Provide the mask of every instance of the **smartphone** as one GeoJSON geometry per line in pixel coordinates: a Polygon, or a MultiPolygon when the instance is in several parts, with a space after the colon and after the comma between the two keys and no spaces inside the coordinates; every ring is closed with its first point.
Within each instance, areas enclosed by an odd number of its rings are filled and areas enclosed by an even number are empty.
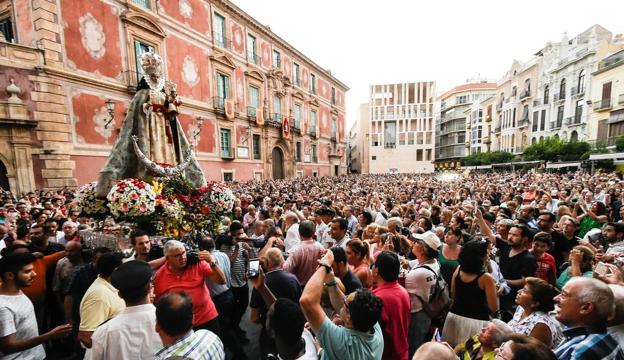
{"type": "Polygon", "coordinates": [[[259,258],[254,258],[256,259],[251,259],[249,262],[249,271],[248,273],[250,278],[255,278],[260,275],[259,274],[260,261],[259,258]]]}

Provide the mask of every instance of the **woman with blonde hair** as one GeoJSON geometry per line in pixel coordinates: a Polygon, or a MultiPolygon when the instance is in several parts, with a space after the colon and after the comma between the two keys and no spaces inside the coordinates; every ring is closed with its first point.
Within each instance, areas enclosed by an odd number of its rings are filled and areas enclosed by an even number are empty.
{"type": "Polygon", "coordinates": [[[373,282],[372,273],[369,266],[370,262],[370,252],[369,245],[367,242],[356,239],[352,239],[346,243],[345,249],[348,265],[350,265],[354,274],[359,278],[363,286],[370,289],[373,282]]]}

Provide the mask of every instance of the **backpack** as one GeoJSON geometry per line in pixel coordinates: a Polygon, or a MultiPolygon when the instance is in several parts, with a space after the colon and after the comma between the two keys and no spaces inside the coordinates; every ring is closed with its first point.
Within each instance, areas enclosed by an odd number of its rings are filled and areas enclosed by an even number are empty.
{"type": "Polygon", "coordinates": [[[421,302],[423,306],[423,311],[433,320],[443,320],[450,308],[451,304],[451,299],[448,286],[443,277],[436,273],[433,269],[426,265],[419,266],[425,268],[434,273],[436,280],[435,284],[432,287],[430,297],[428,301],[424,301],[420,296],[416,295],[416,296],[421,302]]]}

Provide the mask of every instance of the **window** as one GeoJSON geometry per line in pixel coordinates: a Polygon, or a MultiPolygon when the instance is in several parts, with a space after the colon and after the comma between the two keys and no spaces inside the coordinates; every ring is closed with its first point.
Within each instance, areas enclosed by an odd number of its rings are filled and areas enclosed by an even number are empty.
{"type": "Polygon", "coordinates": [[[540,129],[540,131],[544,131],[545,130],[546,116],[546,111],[545,109],[541,111],[540,129]]]}
{"type": "Polygon", "coordinates": [[[301,126],[301,109],[302,109],[300,104],[294,104],[293,110],[294,122],[294,127],[297,129],[301,129],[300,124],[301,126]]]}
{"type": "Polygon", "coordinates": [[[372,161],[373,160],[376,160],[376,156],[371,156],[372,161]]]}
{"type": "MultiPolygon", "coordinates": [[[[255,109],[259,107],[259,88],[255,86],[249,86],[249,107],[255,109]]],[[[255,110],[254,112],[254,117],[255,115],[255,110]]]]}
{"type": "Polygon", "coordinates": [[[316,78],[315,74],[310,74],[310,80],[309,78],[310,84],[309,83],[310,88],[310,92],[313,94],[316,94],[316,78]]]}
{"type": "Polygon", "coordinates": [[[336,91],[334,87],[331,87],[331,104],[334,105],[336,104],[336,91]]]}
{"type": "Polygon", "coordinates": [[[281,99],[278,95],[274,95],[274,120],[281,123],[282,119],[281,108],[281,99]]]}
{"type": "Polygon", "coordinates": [[[223,181],[226,182],[232,182],[234,179],[234,173],[231,171],[224,171],[223,174],[223,181]]]}
{"type": "Polygon", "coordinates": [[[134,3],[145,8],[149,9],[151,8],[150,4],[150,0],[133,0],[133,4],[134,3]]]}
{"type": "Polygon", "coordinates": [[[273,67],[278,68],[281,66],[281,55],[279,51],[277,50],[273,50],[272,57],[272,65],[273,67]]]}
{"type": "Polygon", "coordinates": [[[544,97],[543,101],[544,105],[548,104],[549,102],[549,87],[547,84],[544,89],[544,97]]]}
{"type": "Polygon", "coordinates": [[[557,112],[557,127],[559,127],[561,126],[564,114],[564,106],[559,106],[557,112]]]}
{"type": "Polygon", "coordinates": [[[311,110],[310,113],[310,118],[309,131],[311,132],[315,132],[317,127],[317,113],[315,110],[311,110]]]}
{"type": "Polygon", "coordinates": [[[421,149],[417,149],[416,154],[416,161],[423,161],[423,150],[421,149]]]}
{"type": "Polygon", "coordinates": [[[311,146],[312,154],[312,162],[316,163],[318,162],[317,151],[317,146],[318,145],[314,144],[311,146]]]}
{"type": "Polygon", "coordinates": [[[580,124],[583,111],[583,100],[578,100],[576,103],[575,113],[574,120],[574,124],[580,124]]]}
{"type": "Polygon", "coordinates": [[[221,153],[222,157],[231,158],[233,157],[233,150],[231,147],[231,131],[228,129],[221,129],[220,131],[220,135],[221,153]]]}
{"type": "Polygon", "coordinates": [[[217,73],[217,103],[214,105],[222,110],[224,107],[224,101],[229,98],[229,77],[226,75],[221,73],[217,73]]]}
{"type": "Polygon", "coordinates": [[[534,111],[533,116],[533,120],[532,131],[534,132],[538,131],[539,125],[539,113],[538,111],[534,111]]]}
{"type": "Polygon", "coordinates": [[[253,144],[253,159],[256,160],[260,160],[261,158],[261,136],[258,134],[253,134],[252,140],[253,144]]]}
{"type": "Polygon", "coordinates": [[[563,99],[565,98],[566,86],[566,82],[565,78],[561,80],[559,90],[559,98],[557,99],[563,99]]]}
{"type": "Polygon", "coordinates": [[[138,40],[134,40],[135,58],[137,73],[137,83],[140,82],[143,75],[143,72],[141,64],[141,54],[149,52],[155,52],[155,48],[148,44],[142,42],[138,40]]]}
{"type": "Polygon", "coordinates": [[[247,60],[252,63],[255,64],[257,63],[256,54],[256,39],[253,35],[249,34],[247,34],[247,60]]]}
{"type": "Polygon", "coordinates": [[[526,79],[525,82],[525,88],[524,90],[528,93],[530,93],[531,88],[530,79],[526,79]]]}
{"type": "Polygon", "coordinates": [[[584,90],[585,84],[585,71],[584,69],[580,71],[577,84],[577,93],[581,94],[585,92],[584,90]]]}
{"type": "Polygon", "coordinates": [[[0,33],[2,33],[7,42],[15,42],[14,40],[12,23],[11,19],[7,17],[7,18],[0,20],[0,33]]]}
{"type": "Polygon", "coordinates": [[[511,95],[512,97],[517,95],[517,87],[515,86],[512,87],[511,95]]]}
{"type": "Polygon", "coordinates": [[[225,18],[217,13],[213,13],[213,40],[216,45],[222,47],[226,47],[226,38],[225,33],[226,35],[225,24],[225,18]]]}
{"type": "Polygon", "coordinates": [[[468,100],[468,96],[466,95],[456,96],[456,104],[466,104],[468,100]]]}
{"type": "Polygon", "coordinates": [[[302,143],[300,142],[296,142],[296,148],[295,157],[295,161],[300,162],[301,160],[302,143]]]}
{"type": "Polygon", "coordinates": [[[300,84],[300,68],[299,64],[293,62],[292,74],[293,78],[293,84],[299,86],[300,84]]]}
{"type": "Polygon", "coordinates": [[[384,123],[384,147],[387,148],[395,148],[396,146],[396,122],[392,121],[388,121],[384,123]]]}
{"type": "Polygon", "coordinates": [[[338,138],[337,137],[337,120],[335,116],[332,116],[331,121],[331,137],[334,139],[338,138]]]}

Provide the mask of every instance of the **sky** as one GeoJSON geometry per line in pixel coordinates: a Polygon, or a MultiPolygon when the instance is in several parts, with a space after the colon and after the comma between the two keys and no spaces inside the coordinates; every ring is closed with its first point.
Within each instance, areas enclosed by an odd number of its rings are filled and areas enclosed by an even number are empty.
{"type": "Polygon", "coordinates": [[[560,41],[565,31],[570,39],[595,24],[600,24],[615,34],[624,33],[624,1],[534,0],[488,0],[466,1],[436,0],[432,1],[400,0],[373,1],[369,0],[325,0],[307,1],[285,0],[231,0],[239,7],[322,67],[331,70],[331,74],[351,88],[346,94],[347,130],[354,123],[359,104],[368,102],[370,84],[435,80],[437,94],[478,77],[498,81],[515,60],[526,61],[547,43],[560,41]]]}

